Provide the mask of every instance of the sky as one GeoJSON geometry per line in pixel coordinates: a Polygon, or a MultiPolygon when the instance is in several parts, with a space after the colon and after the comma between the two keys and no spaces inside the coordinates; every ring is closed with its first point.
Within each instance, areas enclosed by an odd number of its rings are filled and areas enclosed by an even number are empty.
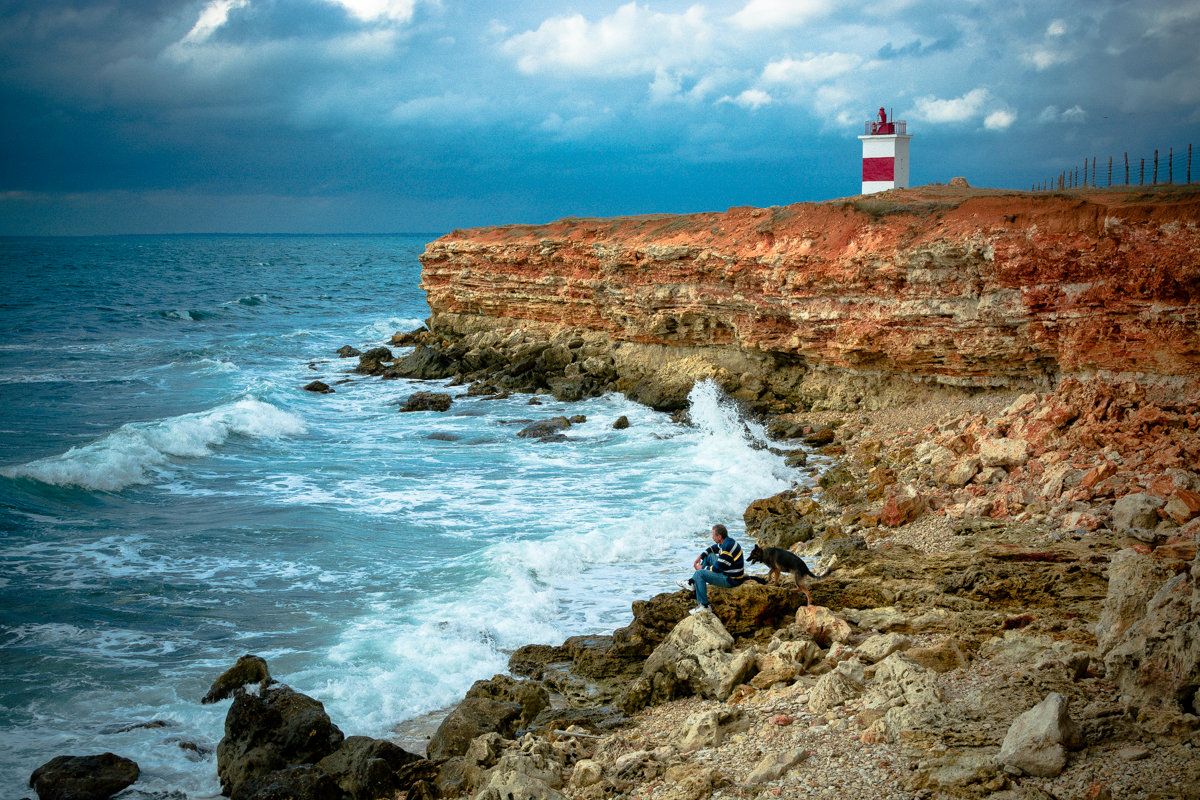
{"type": "Polygon", "coordinates": [[[400,0],[3,0],[0,20],[0,234],[432,232],[490,224],[549,221],[563,217],[703,211],[832,199],[860,192],[862,126],[884,105],[909,126],[913,186],[965,177],[972,185],[1025,190],[1095,156],[1105,183],[1110,155],[1123,181],[1122,155],[1148,159],[1174,148],[1176,181],[1183,181],[1188,144],[1200,144],[1200,5],[1197,0],[954,0],[714,0],[703,2],[400,0]]]}

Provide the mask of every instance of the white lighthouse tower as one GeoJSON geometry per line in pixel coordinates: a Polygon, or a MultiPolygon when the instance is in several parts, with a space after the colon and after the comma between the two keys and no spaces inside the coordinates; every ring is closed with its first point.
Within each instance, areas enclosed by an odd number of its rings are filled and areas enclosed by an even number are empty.
{"type": "Polygon", "coordinates": [[[909,188],[909,143],[912,138],[906,131],[906,122],[890,120],[884,109],[880,107],[877,120],[866,122],[865,134],[858,137],[863,142],[862,177],[862,193],[867,194],[895,188],[909,188]]]}

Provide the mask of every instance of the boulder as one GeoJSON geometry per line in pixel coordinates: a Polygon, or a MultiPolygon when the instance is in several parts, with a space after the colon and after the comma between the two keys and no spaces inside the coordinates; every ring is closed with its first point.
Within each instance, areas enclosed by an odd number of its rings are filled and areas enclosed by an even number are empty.
{"type": "Polygon", "coordinates": [[[1113,529],[1119,532],[1125,532],[1135,528],[1154,528],[1158,523],[1159,519],[1158,510],[1165,505],[1163,500],[1152,495],[1138,492],[1126,495],[1118,499],[1114,504],[1111,515],[1113,529]]]}
{"type": "Polygon", "coordinates": [[[803,606],[797,610],[795,622],[805,633],[822,647],[826,647],[835,642],[845,642],[850,638],[851,630],[849,623],[844,619],[826,607],[818,606],[803,606]]]}
{"type": "Polygon", "coordinates": [[[208,704],[222,700],[230,696],[237,690],[248,685],[256,685],[261,689],[265,688],[273,682],[269,675],[267,662],[259,656],[247,654],[240,657],[234,665],[215,680],[206,694],[201,700],[201,704],[208,704]]]}
{"type": "Polygon", "coordinates": [[[1002,767],[1039,777],[1054,777],[1061,773],[1066,764],[1068,749],[1079,749],[1085,744],[1079,726],[1068,716],[1068,699],[1056,692],[1051,692],[1041,703],[1017,717],[1004,738],[997,761],[1002,767]]]}
{"type": "Polygon", "coordinates": [[[363,354],[359,350],[349,345],[345,345],[337,350],[336,354],[341,358],[357,357],[363,354]]]}
{"type": "Polygon", "coordinates": [[[901,630],[909,627],[909,620],[900,610],[893,606],[883,606],[883,607],[864,609],[845,609],[844,613],[847,618],[861,629],[882,632],[901,630]]]}
{"type": "Polygon", "coordinates": [[[99,755],[79,756],[59,756],[40,766],[32,773],[28,785],[35,790],[40,800],[107,800],[136,782],[140,773],[138,765],[131,760],[111,753],[104,753],[99,755]]]}
{"type": "Polygon", "coordinates": [[[869,690],[862,701],[863,707],[877,715],[882,714],[882,727],[889,741],[898,743],[906,741],[915,743],[923,738],[936,739],[939,723],[946,713],[944,696],[935,673],[912,660],[902,653],[894,652],[878,664],[869,690]]]}
{"type": "Polygon", "coordinates": [[[1177,489],[1167,500],[1163,509],[1165,515],[1180,526],[1200,515],[1200,494],[1186,489],[1177,489]]]}
{"type": "Polygon", "coordinates": [[[968,661],[959,642],[950,636],[933,645],[919,648],[910,648],[904,651],[909,658],[918,664],[939,673],[947,672],[966,665],[968,661]]]}
{"type": "Polygon", "coordinates": [[[309,764],[300,764],[267,773],[249,780],[240,786],[235,793],[230,795],[231,800],[343,800],[342,790],[330,776],[317,766],[309,764]]]}
{"type": "Polygon", "coordinates": [[[756,653],[752,650],[736,654],[729,653],[734,640],[714,613],[701,613],[688,616],[678,623],[663,643],[657,647],[644,664],[640,678],[632,684],[621,699],[621,706],[627,713],[683,695],[698,694],[709,699],[726,700],[736,685],[742,683],[754,666],[756,653]]]}
{"type": "Polygon", "coordinates": [[[983,467],[1000,467],[1007,468],[1021,466],[1028,462],[1032,449],[1029,442],[1021,439],[1007,438],[983,439],[979,444],[979,457],[983,467]]]}
{"type": "Polygon", "coordinates": [[[612,428],[616,430],[623,430],[630,427],[630,423],[628,417],[624,415],[622,415],[613,423],[612,428]]]}
{"type": "Polygon", "coordinates": [[[517,436],[523,438],[533,438],[538,439],[551,436],[569,428],[572,424],[565,416],[560,416],[531,423],[518,432],[517,436]]]}
{"type": "Polygon", "coordinates": [[[1097,653],[1102,659],[1123,639],[1127,631],[1145,616],[1147,604],[1156,591],[1175,572],[1159,559],[1146,556],[1131,548],[1127,548],[1117,552],[1111,557],[1108,569],[1108,587],[1098,620],[1093,630],[1097,639],[1097,653]]]}
{"type": "Polygon", "coordinates": [[[969,483],[980,470],[981,462],[977,456],[964,456],[950,467],[941,481],[948,486],[960,488],[969,483]]]}
{"type": "Polygon", "coordinates": [[[327,394],[336,392],[328,385],[321,381],[317,380],[311,382],[303,387],[303,390],[315,393],[327,394]]]}
{"type": "Polygon", "coordinates": [[[274,684],[255,694],[237,688],[225,722],[225,734],[217,747],[217,772],[223,793],[237,800],[243,797],[248,783],[275,771],[300,764],[312,764],[330,754],[342,744],[345,735],[331,721],[320,702],[281,684],[274,684]]]}
{"type": "Polygon", "coordinates": [[[686,752],[717,747],[732,734],[750,729],[751,721],[740,710],[723,706],[719,708],[699,712],[690,716],[676,735],[676,739],[682,751],[686,752]]]}
{"type": "Polygon", "coordinates": [[[904,484],[890,491],[880,513],[879,523],[889,527],[899,527],[919,517],[925,509],[925,499],[912,485],[904,484]]]}
{"type": "Polygon", "coordinates": [[[862,683],[853,679],[842,670],[834,669],[819,678],[815,686],[810,690],[808,705],[809,710],[814,713],[822,713],[848,702],[862,695],[864,691],[862,683]]]}
{"type": "Polygon", "coordinates": [[[862,659],[870,663],[881,661],[893,652],[904,650],[908,648],[911,641],[909,637],[901,633],[892,632],[884,634],[876,634],[863,641],[855,649],[856,654],[862,659]]]}
{"type": "Polygon", "coordinates": [[[444,412],[451,408],[452,400],[450,394],[427,392],[417,392],[408,397],[404,405],[399,409],[401,413],[408,412],[427,411],[444,412]]]}
{"type": "Polygon", "coordinates": [[[520,704],[497,701],[487,697],[472,697],[463,700],[449,713],[432,736],[427,747],[427,754],[430,759],[436,760],[464,754],[473,739],[485,733],[496,732],[508,739],[512,737],[523,710],[520,704]]]}
{"type": "Polygon", "coordinates": [[[415,779],[411,765],[426,760],[390,742],[363,736],[354,736],[346,738],[338,749],[318,762],[317,766],[332,778],[340,788],[354,800],[373,800],[409,789],[415,779]]]}
{"type": "Polygon", "coordinates": [[[1126,700],[1137,706],[1165,708],[1173,712],[1193,712],[1200,687],[1200,596],[1193,574],[1182,572],[1166,580],[1146,602],[1144,615],[1117,637],[1105,639],[1109,646],[1103,656],[1107,678],[1117,684],[1126,700]]]}
{"type": "Polygon", "coordinates": [[[389,349],[383,346],[370,349],[359,356],[359,363],[354,372],[365,374],[378,375],[384,371],[383,362],[390,362],[394,360],[393,355],[389,349]]]}
{"type": "Polygon", "coordinates": [[[530,680],[518,680],[506,675],[496,675],[489,680],[476,681],[466,693],[466,698],[483,697],[506,703],[517,703],[522,709],[517,722],[518,727],[528,727],[537,715],[550,704],[549,693],[540,683],[530,680]]]}
{"type": "Polygon", "coordinates": [[[807,758],[809,754],[807,749],[801,747],[772,754],[765,757],[756,765],[746,779],[746,785],[755,786],[777,780],[807,758]]]}

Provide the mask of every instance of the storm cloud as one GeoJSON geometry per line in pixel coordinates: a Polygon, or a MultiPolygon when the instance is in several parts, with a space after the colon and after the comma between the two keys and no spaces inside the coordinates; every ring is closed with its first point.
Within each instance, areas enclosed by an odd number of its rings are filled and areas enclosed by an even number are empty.
{"type": "Polygon", "coordinates": [[[857,193],[861,125],[882,104],[910,123],[914,184],[966,176],[972,184],[1025,189],[1091,156],[1150,156],[1154,149],[1185,151],[1200,123],[1200,6],[1187,0],[1151,4],[1048,2],[1006,4],[896,0],[868,4],[783,0],[716,2],[461,2],[454,0],[81,0],[75,2],[11,0],[0,17],[0,234],[225,231],[434,231],[479,224],[545,220],[563,216],[704,210],[824,199],[857,193]]]}

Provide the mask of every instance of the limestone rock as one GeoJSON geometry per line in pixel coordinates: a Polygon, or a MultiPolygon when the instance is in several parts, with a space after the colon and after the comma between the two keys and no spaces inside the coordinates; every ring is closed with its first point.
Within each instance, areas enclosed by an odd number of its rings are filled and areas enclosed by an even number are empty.
{"type": "Polygon", "coordinates": [[[859,657],[870,663],[881,661],[893,652],[907,649],[911,641],[909,637],[903,634],[893,632],[873,635],[858,645],[855,650],[859,657]]]}
{"type": "Polygon", "coordinates": [[[890,492],[880,513],[880,523],[889,527],[899,527],[919,517],[925,509],[926,503],[925,498],[911,485],[905,484],[890,492]]]}
{"type": "Polygon", "coordinates": [[[851,630],[850,626],[844,619],[825,607],[821,606],[801,606],[796,613],[796,624],[810,637],[822,647],[826,647],[835,642],[845,642],[850,638],[851,630]]]}
{"type": "Polygon", "coordinates": [[[835,669],[821,676],[809,694],[808,709],[814,713],[822,713],[835,707],[840,706],[862,695],[864,688],[861,682],[855,681],[840,671],[835,669]]]}
{"type": "Polygon", "coordinates": [[[1164,501],[1152,495],[1144,493],[1132,493],[1119,498],[1114,505],[1112,512],[1112,520],[1113,528],[1118,531],[1127,531],[1134,528],[1154,528],[1158,523],[1159,519],[1158,510],[1165,505],[1164,501]]]}
{"type": "Polygon", "coordinates": [[[140,773],[138,765],[132,760],[108,753],[98,755],[82,756],[59,756],[40,766],[30,775],[29,784],[37,793],[40,800],[107,800],[136,782],[140,773]]]}
{"type": "Polygon", "coordinates": [[[1036,777],[1055,777],[1064,769],[1067,759],[1066,750],[1081,748],[1084,744],[1082,733],[1077,724],[1068,716],[1068,701],[1060,693],[1052,692],[1041,703],[1017,717],[1005,736],[997,761],[1002,765],[1036,777]]]}
{"type": "Polygon", "coordinates": [[[959,643],[953,637],[948,637],[935,644],[927,647],[906,649],[905,653],[909,658],[920,665],[939,673],[947,672],[966,665],[968,661],[959,643]]]}
{"type": "Polygon", "coordinates": [[[1147,603],[1157,590],[1174,573],[1161,560],[1145,556],[1132,549],[1124,549],[1112,555],[1108,570],[1108,588],[1094,632],[1097,638],[1097,652],[1102,659],[1112,650],[1130,628],[1145,616],[1147,603]]]}
{"type": "Polygon", "coordinates": [[[1007,468],[1025,465],[1029,459],[1032,449],[1029,443],[1023,439],[1001,438],[981,440],[979,447],[979,454],[982,467],[1002,467],[1007,468]]]}
{"type": "Polygon", "coordinates": [[[809,752],[803,748],[796,748],[766,756],[755,766],[746,780],[747,785],[754,786],[777,780],[807,758],[809,752]]]}
{"type": "Polygon", "coordinates": [[[335,393],[335,390],[323,382],[318,380],[311,382],[303,387],[303,390],[311,392],[324,394],[335,393]]]}
{"type": "Polygon", "coordinates": [[[517,723],[518,727],[528,727],[541,711],[550,705],[549,694],[545,687],[535,681],[518,680],[506,675],[496,675],[492,679],[476,681],[466,694],[466,698],[484,697],[507,703],[515,703],[521,706],[522,711],[517,723]]]}
{"type": "Polygon", "coordinates": [[[886,606],[877,608],[865,609],[846,609],[844,613],[854,624],[863,629],[883,632],[907,629],[910,621],[895,606],[886,606]]]}
{"type": "Polygon", "coordinates": [[[465,753],[474,738],[485,733],[497,732],[506,737],[511,737],[522,713],[522,706],[516,703],[501,702],[487,697],[471,697],[460,702],[437,728],[427,747],[427,753],[430,759],[441,759],[465,753]]]}
{"type": "Polygon", "coordinates": [[[727,707],[721,707],[692,714],[675,737],[681,750],[685,752],[703,749],[709,749],[716,746],[734,733],[746,730],[750,727],[750,721],[740,710],[727,707]]]}
{"type": "Polygon", "coordinates": [[[955,463],[946,473],[942,482],[949,486],[956,487],[962,487],[968,484],[980,470],[981,460],[974,456],[964,456],[955,463]]]}
{"type": "Polygon", "coordinates": [[[754,666],[756,653],[751,649],[740,653],[730,653],[734,640],[714,613],[693,614],[679,622],[664,642],[656,648],[644,664],[640,682],[630,687],[622,700],[622,706],[629,714],[645,705],[662,702],[684,694],[698,694],[709,699],[726,700],[737,684],[742,683],[754,666]]]}

